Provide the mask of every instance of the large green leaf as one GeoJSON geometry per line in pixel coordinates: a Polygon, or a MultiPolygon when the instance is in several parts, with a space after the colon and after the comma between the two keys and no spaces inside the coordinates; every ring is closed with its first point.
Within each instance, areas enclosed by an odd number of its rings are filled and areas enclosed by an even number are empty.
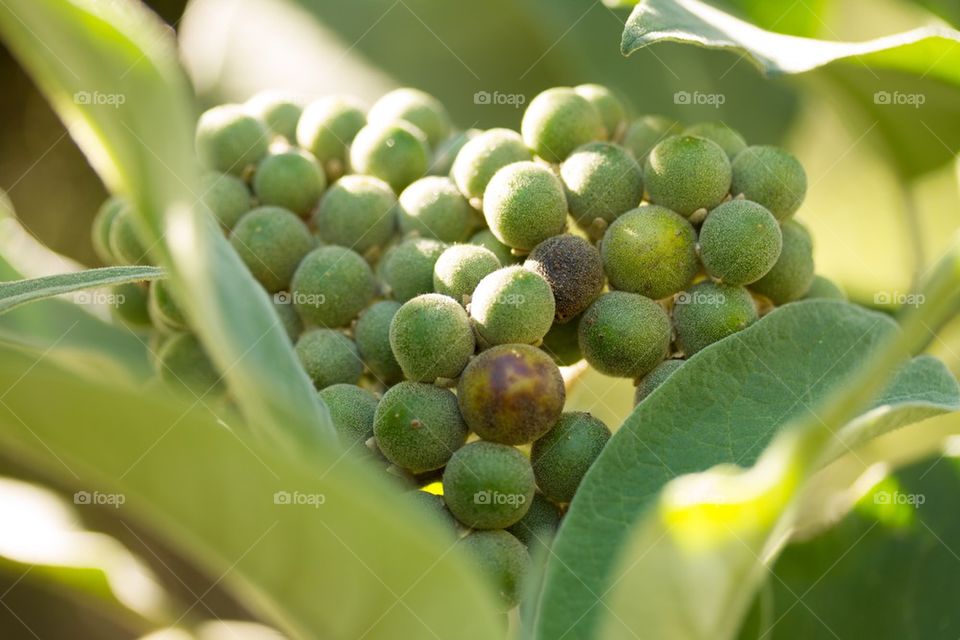
{"type": "Polygon", "coordinates": [[[146,266],[120,266],[118,267],[107,267],[78,272],[10,282],[0,282],[0,315],[21,305],[70,293],[112,285],[159,279],[166,276],[161,268],[146,266]]]}
{"type": "MultiPolygon", "coordinates": [[[[615,436],[586,477],[557,538],[541,604],[537,637],[590,638],[605,610],[604,596],[616,581],[615,564],[630,531],[669,480],[683,474],[701,471],[720,464],[752,465],[780,428],[794,419],[813,416],[818,404],[837,390],[879,345],[896,333],[896,325],[885,316],[843,303],[814,301],[783,306],[749,329],[700,352],[639,406],[615,436]]],[[[911,362],[897,377],[895,383],[884,396],[886,408],[877,415],[888,429],[919,417],[960,407],[960,393],[954,380],[942,366],[924,359],[911,362]]]]}

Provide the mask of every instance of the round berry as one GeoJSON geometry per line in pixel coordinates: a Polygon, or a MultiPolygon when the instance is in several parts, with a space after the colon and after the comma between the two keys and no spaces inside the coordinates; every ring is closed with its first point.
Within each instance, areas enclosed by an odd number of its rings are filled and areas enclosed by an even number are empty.
{"type": "Polygon", "coordinates": [[[316,249],[305,256],[293,275],[291,289],[294,303],[301,317],[308,323],[334,328],[347,326],[371,300],[375,293],[376,284],[370,266],[356,253],[343,247],[328,246],[316,249]]]}
{"type": "Polygon", "coordinates": [[[420,90],[409,88],[402,88],[387,93],[372,106],[368,114],[368,121],[373,124],[388,124],[398,121],[403,121],[413,125],[425,134],[430,146],[437,146],[449,135],[451,128],[450,118],[444,106],[434,97],[420,90]]]}
{"type": "Polygon", "coordinates": [[[93,221],[91,229],[91,238],[94,250],[97,256],[104,264],[109,265],[115,264],[117,260],[110,247],[109,239],[111,228],[118,214],[127,206],[124,200],[116,196],[112,196],[105,201],[98,210],[93,221]]]}
{"type": "Polygon", "coordinates": [[[371,175],[381,179],[390,185],[393,190],[398,193],[414,181],[426,174],[429,162],[429,153],[422,132],[403,122],[395,122],[379,125],[368,125],[359,131],[354,140],[350,150],[350,158],[353,169],[358,173],[371,175]]]}
{"type": "Polygon", "coordinates": [[[448,246],[437,240],[422,238],[410,238],[389,249],[379,264],[379,275],[392,297],[400,302],[404,302],[418,295],[433,292],[433,273],[436,262],[448,246]]]}
{"type": "Polygon", "coordinates": [[[571,501],[583,477],[600,453],[611,436],[609,428],[601,421],[588,413],[580,412],[570,412],[562,415],[553,429],[534,443],[531,452],[531,462],[536,479],[537,485],[547,498],[559,503],[566,503],[571,501]]]}
{"type": "Polygon", "coordinates": [[[722,122],[701,122],[693,125],[684,130],[684,134],[708,139],[719,145],[731,161],[742,151],[747,148],[747,143],[738,132],[722,122]]]}
{"type": "Polygon", "coordinates": [[[585,359],[598,371],[607,375],[637,379],[645,375],[668,356],[671,339],[671,327],[668,315],[657,302],[637,294],[616,291],[604,294],[583,314],[579,326],[579,340],[585,359]]]}
{"type": "Polygon", "coordinates": [[[244,181],[234,175],[211,172],[205,175],[201,184],[202,193],[201,200],[223,228],[229,231],[234,227],[242,216],[253,208],[251,193],[244,181]]]}
{"type": "Polygon", "coordinates": [[[455,158],[451,171],[451,175],[462,194],[473,202],[478,204],[483,196],[487,185],[494,174],[502,168],[512,163],[532,160],[532,154],[519,134],[509,129],[495,128],[483,132],[465,144],[455,158]]]}
{"type": "Polygon", "coordinates": [[[743,285],[755,282],[768,273],[776,263],[781,253],[783,240],[780,227],[773,215],[764,207],[752,201],[737,199],[726,202],[710,212],[703,224],[699,234],[700,256],[706,270],[713,278],[728,284],[743,285]]]}
{"type": "Polygon", "coordinates": [[[295,350],[304,368],[318,390],[337,384],[356,384],[363,372],[363,365],[354,342],[342,332],[329,329],[313,329],[303,333],[296,343],[295,350]]]}
{"type": "Polygon", "coordinates": [[[595,247],[582,238],[571,235],[560,235],[546,239],[535,247],[524,263],[524,268],[538,274],[550,285],[555,301],[555,320],[559,323],[565,323],[585,310],[600,295],[605,283],[604,266],[600,254],[595,247]]]}
{"type": "Polygon", "coordinates": [[[700,137],[681,135],[667,138],[656,145],[646,159],[644,169],[644,180],[651,202],[664,206],[686,217],[703,208],[712,209],[725,199],[730,189],[731,179],[731,169],[729,159],[721,147],[714,142],[700,137]]]}
{"type": "Polygon", "coordinates": [[[186,331],[188,327],[186,318],[180,307],[176,302],[166,280],[156,280],[149,286],[148,301],[148,312],[153,325],[160,330],[172,333],[186,331]]]}
{"type": "Polygon", "coordinates": [[[562,182],[549,168],[534,162],[518,162],[506,166],[497,172],[490,181],[484,193],[483,212],[489,228],[501,242],[515,249],[529,250],[548,237],[563,233],[566,227],[567,205],[562,182]]]}
{"type": "Polygon", "coordinates": [[[366,118],[363,110],[358,101],[352,98],[343,96],[329,96],[312,103],[305,108],[297,125],[296,137],[298,145],[312,154],[324,169],[329,182],[335,181],[346,172],[348,161],[349,147],[355,136],[366,123],[366,118]]]}
{"type": "Polygon", "coordinates": [[[813,279],[809,289],[803,299],[827,299],[846,300],[847,296],[839,286],[830,280],[822,276],[816,275],[813,279]]]}
{"type": "Polygon", "coordinates": [[[798,210],[804,199],[807,187],[806,173],[798,160],[785,150],[771,146],[751,146],[738,154],[733,164],[733,176],[731,191],[734,196],[742,195],[747,199],[763,205],[779,220],[783,220],[792,215],[798,210]]]}
{"type": "Polygon", "coordinates": [[[551,163],[560,163],[576,148],[589,142],[606,139],[606,131],[600,114],[589,101],[570,88],[558,87],[543,91],[534,98],[524,113],[521,124],[522,137],[527,146],[542,158],[551,163]]]}
{"type": "Polygon", "coordinates": [[[676,297],[672,315],[679,347],[688,358],[713,343],[744,329],[757,320],[757,309],[751,294],[744,287],[704,281],[695,285],[676,297]]]}
{"type": "Polygon", "coordinates": [[[304,326],[303,322],[292,303],[290,292],[281,292],[274,295],[271,300],[275,311],[287,335],[294,344],[304,330],[304,326]]]}
{"type": "Polygon", "coordinates": [[[560,173],[565,189],[570,212],[582,228],[589,230],[598,219],[604,223],[609,224],[626,211],[638,207],[644,195],[643,172],[639,164],[624,148],[614,144],[598,142],[585,145],[577,149],[561,164],[560,173]]]}
{"type": "Polygon", "coordinates": [[[472,295],[480,281],[486,276],[501,268],[500,262],[494,253],[484,247],[470,244],[459,244],[448,247],[441,255],[434,266],[433,283],[436,292],[450,297],[463,304],[465,298],[472,295]]]}
{"type": "Polygon", "coordinates": [[[156,365],[160,379],[172,388],[201,398],[211,395],[219,395],[223,390],[223,380],[201,344],[192,334],[182,333],[169,337],[157,353],[156,365]]]}
{"type": "Polygon", "coordinates": [[[455,533],[457,530],[457,521],[447,508],[443,497],[424,490],[413,490],[405,494],[410,497],[412,501],[418,505],[418,509],[428,517],[432,517],[443,526],[447,530],[455,533]]]}
{"type": "Polygon", "coordinates": [[[259,93],[250,98],[245,104],[246,110],[259,120],[272,134],[282,137],[290,143],[295,143],[297,128],[303,109],[300,99],[296,96],[275,90],[268,90],[259,93]]]}
{"type": "Polygon", "coordinates": [[[813,247],[810,235],[799,223],[788,219],[781,224],[782,240],[782,249],[778,260],[767,274],[750,285],[751,290],[764,296],[778,306],[801,299],[807,294],[813,282],[815,268],[814,264],[813,247]]]}
{"type": "Polygon", "coordinates": [[[455,159],[466,144],[482,133],[480,129],[471,129],[464,131],[460,131],[452,134],[438,145],[434,151],[428,171],[429,175],[446,176],[452,176],[452,170],[455,159]]]}
{"type": "Polygon", "coordinates": [[[402,234],[415,234],[423,237],[437,239],[448,243],[465,241],[473,231],[479,217],[475,211],[463,197],[451,179],[447,177],[429,176],[410,184],[400,195],[398,213],[399,227],[402,234]]]}
{"type": "Polygon", "coordinates": [[[111,314],[126,325],[136,328],[148,328],[153,326],[148,307],[148,287],[146,283],[124,283],[111,287],[114,303],[111,308],[111,314]]]}
{"type": "Polygon", "coordinates": [[[434,293],[417,296],[404,303],[392,320],[390,330],[390,344],[406,378],[410,380],[432,383],[438,379],[454,379],[458,377],[475,351],[475,340],[469,317],[463,307],[448,296],[434,293]]]}
{"type": "Polygon", "coordinates": [[[640,403],[669,378],[685,361],[677,359],[670,359],[661,363],[643,378],[638,383],[635,390],[634,399],[634,407],[640,403]]]}
{"type": "Polygon", "coordinates": [[[256,118],[248,113],[240,105],[223,105],[212,108],[201,115],[196,130],[196,149],[201,162],[206,169],[243,176],[267,154],[270,135],[266,127],[256,118]]]}
{"type": "Polygon", "coordinates": [[[474,290],[469,309],[476,330],[481,339],[488,344],[531,344],[540,342],[552,326],[556,311],[553,293],[547,281],[538,274],[519,266],[501,268],[483,278],[474,290]]]}
{"type": "Polygon", "coordinates": [[[253,190],[261,205],[269,205],[283,207],[303,217],[307,217],[316,205],[326,186],[326,177],[316,160],[306,152],[298,150],[291,150],[268,155],[259,164],[253,178],[253,190]]]}
{"type": "Polygon", "coordinates": [[[534,473],[530,462],[525,455],[513,447],[498,443],[478,441],[465,445],[450,458],[443,475],[444,499],[449,509],[462,524],[475,529],[502,529],[519,521],[528,511],[534,495],[535,483],[534,473]]]}
{"type": "Polygon", "coordinates": [[[390,327],[393,318],[402,305],[394,301],[378,301],[362,312],[354,327],[353,334],[361,357],[369,370],[378,381],[385,385],[390,385],[403,379],[402,370],[393,352],[390,342],[390,327]]]}
{"type": "Polygon", "coordinates": [[[270,293],[286,290],[300,262],[315,247],[315,241],[308,228],[298,216],[284,208],[272,207],[258,207],[244,215],[237,223],[230,235],[230,242],[257,281],[270,293]]]}
{"type": "Polygon", "coordinates": [[[125,265],[140,265],[149,264],[148,249],[141,240],[137,229],[133,211],[129,206],[125,205],[117,209],[109,226],[109,236],[108,241],[111,255],[117,263],[125,265]]]}
{"type": "Polygon", "coordinates": [[[383,181],[370,176],[345,175],[329,188],[323,196],[313,217],[312,222],[322,242],[347,247],[363,255],[375,247],[383,246],[393,234],[395,227],[395,211],[397,199],[391,188],[383,181]]]}
{"type": "Polygon", "coordinates": [[[524,546],[513,536],[505,531],[495,530],[491,531],[475,531],[460,540],[458,545],[479,570],[496,594],[503,611],[508,611],[517,606],[520,602],[525,582],[532,570],[531,558],[524,546]]]}
{"type": "Polygon", "coordinates": [[[502,266],[507,266],[518,262],[518,257],[513,253],[511,248],[503,243],[488,229],[484,229],[471,236],[469,243],[486,248],[496,255],[502,266]]]}
{"type": "Polygon", "coordinates": [[[543,558],[547,548],[556,534],[561,518],[558,507],[544,497],[542,493],[536,492],[526,514],[517,522],[505,530],[511,534],[526,546],[533,558],[543,558]]]}
{"type": "Polygon", "coordinates": [[[579,316],[563,324],[555,323],[546,335],[540,348],[550,356],[558,366],[571,366],[583,360],[583,354],[579,344],[578,334],[579,316]]]}
{"type": "Polygon", "coordinates": [[[372,393],[353,384],[338,383],[327,387],[319,391],[319,396],[329,410],[333,426],[341,442],[347,447],[360,446],[373,436],[374,417],[378,403],[377,397],[372,393]]]}
{"type": "Polygon", "coordinates": [[[666,138],[680,133],[682,129],[674,120],[658,115],[647,115],[634,120],[627,128],[621,143],[633,156],[639,163],[643,164],[649,154],[656,145],[666,138]]]}
{"type": "Polygon", "coordinates": [[[585,84],[574,87],[574,91],[588,101],[600,115],[607,134],[607,139],[614,140],[619,138],[626,128],[627,120],[626,110],[620,98],[609,88],[598,84],[585,84]]]}

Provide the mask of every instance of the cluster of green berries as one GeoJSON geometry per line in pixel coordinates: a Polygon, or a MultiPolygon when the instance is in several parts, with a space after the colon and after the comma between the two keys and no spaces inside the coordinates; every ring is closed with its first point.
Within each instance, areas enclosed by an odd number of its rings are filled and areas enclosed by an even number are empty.
{"type": "MultiPolygon", "coordinates": [[[[530,102],[518,132],[507,129],[455,131],[443,104],[423,92],[404,88],[385,95],[367,111],[352,97],[327,97],[307,105],[276,92],[258,95],[245,104],[216,107],[201,115],[196,136],[197,154],[208,172],[198,195],[275,308],[344,445],[366,451],[386,471],[413,484],[413,499],[460,534],[461,544],[491,576],[506,609],[515,606],[531,560],[548,543],[581,480],[611,435],[607,426],[589,414],[567,411],[563,367],[585,361],[601,373],[636,380],[638,403],[699,350],[753,323],[763,311],[806,297],[840,295],[825,279],[815,282],[811,237],[793,218],[806,190],[805,172],[794,157],[779,148],[748,145],[738,133],[717,122],[684,128],[662,116],[633,117],[617,94],[599,84],[546,90],[530,102]]],[[[164,335],[156,360],[162,377],[193,389],[219,389],[218,377],[166,284],[160,281],[147,288],[135,284],[120,317],[164,335]]],[[[127,205],[112,199],[100,211],[93,230],[95,246],[108,263],[140,264],[149,260],[127,205]]]]}

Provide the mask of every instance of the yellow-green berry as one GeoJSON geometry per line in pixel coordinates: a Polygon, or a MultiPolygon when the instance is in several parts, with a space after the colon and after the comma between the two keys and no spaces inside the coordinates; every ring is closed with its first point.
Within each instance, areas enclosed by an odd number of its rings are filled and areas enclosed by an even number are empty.
{"type": "Polygon", "coordinates": [[[604,267],[612,288],[639,294],[657,300],[670,296],[684,289],[692,283],[700,268],[697,252],[697,234],[690,222],[667,208],[656,205],[646,205],[626,213],[615,221],[604,234],[600,249],[604,267]]]}
{"type": "Polygon", "coordinates": [[[223,390],[223,380],[200,343],[192,334],[182,333],[173,336],[166,340],[157,355],[156,365],[160,379],[173,388],[191,395],[202,397],[220,394],[223,390]]]}
{"type": "Polygon", "coordinates": [[[501,530],[474,531],[459,541],[458,546],[485,578],[496,596],[503,611],[509,611],[519,604],[524,588],[524,584],[532,570],[531,558],[522,543],[509,533],[501,530]]]}
{"type": "Polygon", "coordinates": [[[544,554],[555,536],[561,520],[559,509],[540,492],[536,492],[526,514],[517,522],[505,530],[515,536],[528,550],[533,558],[544,558],[544,554]]]}
{"type": "Polygon", "coordinates": [[[383,246],[395,231],[395,208],[398,200],[389,185],[376,177],[357,175],[346,175],[333,184],[324,194],[314,215],[312,221],[318,235],[323,243],[348,247],[363,255],[372,248],[383,246]]]}
{"type": "Polygon", "coordinates": [[[374,276],[368,264],[357,253],[340,246],[328,246],[316,249],[306,255],[297,267],[291,282],[291,295],[298,312],[306,323],[334,328],[346,327],[373,298],[376,288],[374,276]]]}
{"type": "Polygon", "coordinates": [[[125,283],[113,286],[111,290],[114,303],[111,307],[111,312],[113,316],[129,326],[136,328],[149,328],[152,324],[148,308],[148,285],[144,283],[125,283]]]}
{"type": "Polygon", "coordinates": [[[639,164],[623,147],[610,143],[597,142],[585,145],[575,150],[561,165],[560,174],[565,188],[569,210],[582,228],[587,229],[598,219],[608,224],[625,212],[640,205],[644,193],[643,172],[639,164]]]}
{"type": "Polygon", "coordinates": [[[735,197],[741,195],[764,206],[779,220],[783,220],[794,214],[798,210],[804,199],[807,187],[806,174],[800,162],[790,153],[780,148],[771,146],[751,146],[738,154],[733,164],[733,175],[731,191],[735,197]]]}
{"type": "Polygon", "coordinates": [[[116,196],[112,196],[103,203],[96,213],[91,229],[91,238],[93,247],[97,256],[104,264],[109,265],[115,264],[117,260],[112,251],[109,240],[111,228],[119,212],[127,206],[124,200],[116,196]]]}
{"type": "Polygon", "coordinates": [[[444,498],[449,509],[462,524],[475,529],[502,529],[519,521],[530,508],[535,489],[534,473],[530,462],[525,455],[513,447],[498,443],[478,441],[466,445],[454,453],[446,466],[443,476],[444,498]]]}
{"type": "Polygon", "coordinates": [[[369,370],[378,381],[385,385],[390,385],[403,379],[403,374],[390,345],[390,327],[393,318],[402,305],[394,301],[378,301],[362,312],[354,327],[354,337],[361,357],[369,370]]]}
{"type": "Polygon", "coordinates": [[[539,274],[519,266],[501,268],[483,278],[474,291],[469,307],[470,314],[479,337],[488,344],[531,344],[539,342],[546,335],[553,323],[556,309],[553,293],[548,282],[539,274]]]}
{"type": "Polygon", "coordinates": [[[436,240],[423,238],[410,238],[391,248],[384,256],[380,263],[378,271],[381,279],[388,289],[393,299],[404,302],[418,295],[433,292],[433,272],[436,262],[447,247],[445,243],[436,240]]]}
{"type": "Polygon", "coordinates": [[[550,356],[558,366],[570,366],[583,360],[583,355],[579,343],[578,334],[579,316],[563,324],[555,323],[545,336],[540,348],[550,356]]]}
{"type": "Polygon", "coordinates": [[[464,445],[469,432],[458,410],[456,397],[451,391],[424,383],[405,381],[390,388],[384,395],[377,408],[374,423],[374,431],[380,451],[394,464],[415,474],[444,467],[453,454],[464,445]]]}
{"type": "Polygon", "coordinates": [[[559,323],[567,322],[584,311],[600,295],[605,283],[604,265],[599,252],[595,247],[582,238],[567,234],[550,237],[537,245],[529,255],[523,267],[538,274],[550,285],[555,301],[555,320],[559,323]]]}
{"type": "Polygon", "coordinates": [[[130,206],[126,205],[119,208],[114,215],[109,227],[109,244],[110,252],[117,263],[125,265],[140,265],[149,264],[148,249],[141,240],[136,224],[133,211],[130,206]]]}
{"type": "Polygon", "coordinates": [[[642,165],[654,147],[666,138],[680,133],[682,129],[676,121],[660,115],[648,115],[642,116],[631,122],[623,136],[621,143],[634,157],[642,165]]]}
{"type": "Polygon", "coordinates": [[[560,163],[576,148],[589,142],[607,139],[606,130],[600,114],[590,102],[571,88],[558,87],[545,90],[536,96],[531,102],[524,113],[521,124],[521,134],[526,145],[542,158],[551,163],[560,163]]]}
{"type": "Polygon", "coordinates": [[[295,343],[304,330],[304,326],[303,321],[297,312],[292,302],[292,295],[288,292],[280,292],[272,296],[272,304],[288,337],[295,343]]]}
{"type": "Polygon", "coordinates": [[[363,372],[363,365],[354,342],[340,331],[329,329],[313,329],[303,333],[296,343],[295,350],[302,365],[317,389],[321,390],[335,384],[356,384],[363,372]]]}
{"type": "Polygon", "coordinates": [[[742,151],[747,148],[747,143],[740,133],[733,129],[723,122],[703,122],[692,125],[683,131],[685,135],[697,136],[711,140],[719,145],[728,156],[731,161],[742,151]]]}
{"type": "Polygon", "coordinates": [[[448,243],[465,241],[472,233],[476,225],[478,216],[450,178],[438,176],[428,176],[413,182],[399,196],[398,218],[400,231],[403,235],[414,234],[423,237],[437,239],[448,243]]]}
{"type": "Polygon", "coordinates": [[[699,235],[700,257],[705,268],[712,277],[727,284],[744,285],[755,282],[768,273],[776,263],[781,253],[783,240],[781,229],[773,215],[764,207],[750,200],[735,199],[720,205],[708,215],[701,228],[699,235]]]}
{"type": "Polygon", "coordinates": [[[319,396],[329,410],[333,426],[341,442],[347,447],[362,446],[369,438],[373,437],[373,427],[375,414],[379,401],[374,394],[353,384],[338,383],[327,387],[319,391],[319,396]]]}
{"type": "Polygon", "coordinates": [[[644,167],[644,182],[651,202],[664,206],[686,217],[703,208],[711,209],[721,203],[727,196],[731,186],[731,168],[729,159],[723,149],[713,141],[694,136],[682,135],[668,137],[656,145],[646,159],[644,167]]]}
{"type": "Polygon", "coordinates": [[[743,287],[705,281],[695,285],[676,297],[673,309],[672,317],[678,345],[685,355],[689,357],[715,342],[744,329],[757,320],[757,309],[754,301],[748,290],[743,287]]]}
{"type": "Polygon", "coordinates": [[[355,136],[366,123],[366,118],[363,108],[357,100],[344,96],[329,96],[311,103],[304,110],[297,125],[296,138],[298,145],[313,154],[324,169],[329,183],[335,181],[346,172],[348,164],[349,147],[355,136]]]}
{"type": "Polygon", "coordinates": [[[399,120],[413,125],[425,134],[430,145],[437,146],[449,135],[451,128],[450,118],[443,104],[432,96],[420,90],[409,88],[402,88],[390,92],[381,97],[371,108],[368,114],[368,121],[372,124],[389,124],[399,120]]]}
{"type": "Polygon", "coordinates": [[[434,266],[433,281],[434,289],[437,293],[449,296],[463,305],[465,297],[471,296],[481,280],[488,275],[501,268],[501,263],[493,252],[481,246],[469,244],[456,244],[446,249],[441,255],[434,266]]]}
{"type": "Polygon", "coordinates": [[[461,375],[458,387],[458,397],[461,412],[470,429],[485,440],[514,445],[532,442],[550,430],[561,416],[566,396],[564,381],[558,367],[546,353],[532,346],[516,344],[496,346],[482,352],[472,359],[461,375]]]}
{"type": "Polygon", "coordinates": [[[475,351],[475,340],[469,317],[461,305],[447,296],[435,293],[419,295],[404,303],[394,316],[390,329],[390,341],[393,352],[407,379],[415,381],[432,383],[438,379],[454,379],[458,377],[475,351]]]}
{"type": "Polygon", "coordinates": [[[260,204],[283,207],[303,217],[308,216],[317,204],[326,186],[325,174],[313,156],[303,150],[290,150],[267,155],[259,164],[253,178],[253,190],[260,204]]]}
{"type": "Polygon", "coordinates": [[[813,253],[813,246],[809,233],[798,223],[792,220],[786,220],[781,224],[782,238],[782,250],[777,261],[768,273],[750,285],[751,290],[766,297],[776,305],[781,305],[801,299],[808,293],[813,281],[815,267],[813,253]]]}
{"type": "Polygon", "coordinates": [[[455,158],[451,171],[451,175],[463,195],[472,201],[479,203],[490,180],[497,171],[512,163],[532,160],[532,154],[519,134],[509,129],[495,128],[483,132],[465,144],[455,158]]]}
{"type": "Polygon", "coordinates": [[[803,299],[827,299],[846,300],[847,296],[839,286],[830,280],[820,275],[815,275],[808,291],[803,299]]]}
{"type": "Polygon", "coordinates": [[[267,90],[259,93],[250,98],[245,104],[247,111],[260,120],[272,134],[282,137],[290,143],[296,143],[296,131],[303,109],[301,101],[297,96],[274,90],[267,90]]]}
{"type": "Polygon", "coordinates": [[[619,139],[626,129],[627,121],[627,114],[623,102],[612,90],[605,86],[597,84],[585,84],[574,87],[575,92],[586,99],[596,110],[600,115],[607,134],[607,139],[614,140],[619,139]]]}
{"type": "Polygon", "coordinates": [[[486,248],[496,255],[502,266],[507,266],[518,262],[520,258],[513,253],[511,248],[503,243],[488,229],[484,229],[474,234],[470,239],[468,243],[486,248]]]}
{"type": "Polygon", "coordinates": [[[202,194],[201,199],[208,209],[223,228],[229,231],[233,228],[242,216],[253,208],[252,198],[249,189],[244,181],[234,175],[209,172],[203,178],[201,185],[202,194]]]}
{"type": "Polygon", "coordinates": [[[247,213],[238,221],[230,235],[230,242],[257,281],[270,293],[286,290],[289,286],[294,273],[302,259],[315,247],[315,241],[308,228],[298,216],[283,208],[268,206],[254,209],[247,213]]]}
{"type": "Polygon", "coordinates": [[[489,228],[501,242],[515,249],[528,251],[545,239],[564,232],[567,218],[567,203],[562,182],[550,169],[538,163],[528,161],[510,164],[498,171],[488,183],[483,199],[483,213],[489,228]]]}
{"type": "Polygon", "coordinates": [[[598,371],[607,375],[637,379],[645,375],[667,357],[671,340],[671,327],[668,315],[658,303],[638,294],[616,291],[602,295],[583,315],[579,324],[579,340],[585,359],[598,371]]]}
{"type": "Polygon", "coordinates": [[[196,149],[201,162],[206,169],[226,173],[243,176],[268,153],[270,134],[266,127],[256,118],[247,113],[241,105],[223,105],[212,108],[201,115],[196,130],[196,149]]]}
{"type": "Polygon", "coordinates": [[[384,180],[397,193],[426,173],[429,163],[429,153],[423,133],[405,122],[396,122],[377,125],[369,124],[359,131],[353,141],[350,151],[350,159],[353,170],[357,173],[371,175],[384,180]]]}
{"type": "Polygon", "coordinates": [[[470,129],[453,133],[439,144],[433,152],[428,173],[432,175],[450,176],[455,160],[464,146],[482,133],[480,129],[470,129]]]}
{"type": "Polygon", "coordinates": [[[534,443],[531,452],[531,462],[538,487],[546,497],[555,502],[566,503],[571,501],[583,477],[601,452],[611,435],[609,428],[600,420],[586,412],[569,412],[562,415],[553,429],[534,443]]]}
{"type": "Polygon", "coordinates": [[[684,360],[676,359],[670,359],[661,363],[638,382],[634,395],[634,406],[636,406],[667,380],[684,362],[684,360]]]}
{"type": "Polygon", "coordinates": [[[180,307],[175,300],[167,280],[157,280],[150,284],[148,296],[148,312],[153,324],[157,329],[168,332],[179,332],[186,331],[188,327],[186,318],[180,307]]]}

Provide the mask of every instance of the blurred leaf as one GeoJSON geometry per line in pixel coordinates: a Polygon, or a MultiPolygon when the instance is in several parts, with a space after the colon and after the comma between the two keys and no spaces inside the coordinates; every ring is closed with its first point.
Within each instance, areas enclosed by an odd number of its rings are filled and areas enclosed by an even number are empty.
{"type": "Polygon", "coordinates": [[[138,640],[284,640],[284,636],[269,628],[255,623],[224,620],[218,620],[205,623],[194,630],[188,631],[181,628],[174,628],[157,631],[142,637],[138,640]]]}
{"type": "Polygon", "coordinates": [[[230,415],[210,416],[211,408],[172,402],[168,396],[109,389],[0,346],[0,388],[6,389],[0,407],[0,441],[7,450],[65,478],[75,489],[123,497],[117,515],[136,519],[226,587],[246,606],[294,638],[388,639],[433,637],[484,640],[503,637],[489,588],[454,548],[455,540],[441,523],[416,517],[419,511],[402,496],[388,476],[354,456],[321,449],[309,463],[292,451],[236,432],[230,415]],[[56,402],[50,402],[51,389],[56,389],[56,402]]]}
{"type": "Polygon", "coordinates": [[[93,269],[85,271],[10,282],[0,282],[0,315],[21,305],[69,293],[112,285],[159,279],[166,277],[162,268],[148,266],[121,266],[93,269]]]}

